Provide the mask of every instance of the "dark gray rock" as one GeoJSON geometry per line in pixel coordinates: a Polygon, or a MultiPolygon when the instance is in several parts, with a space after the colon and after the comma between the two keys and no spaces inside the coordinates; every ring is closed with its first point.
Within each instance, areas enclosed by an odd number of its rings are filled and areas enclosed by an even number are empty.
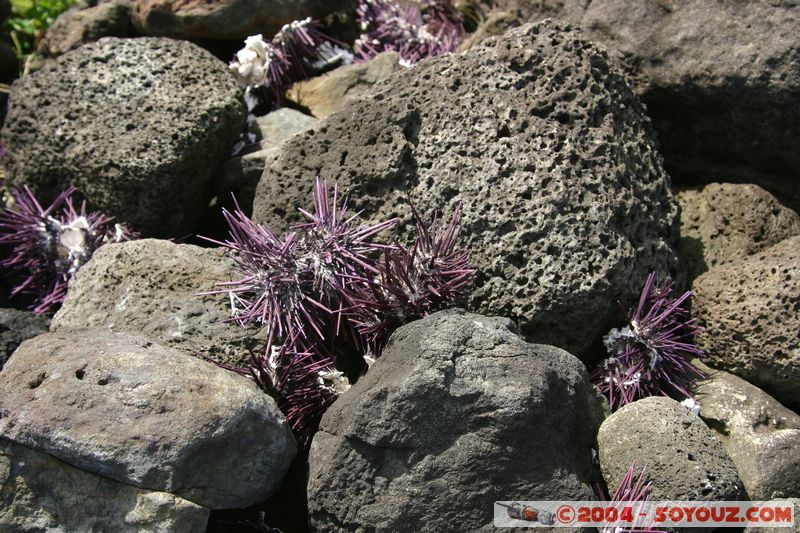
{"type": "Polygon", "coordinates": [[[692,280],[714,266],[731,262],[756,253],[789,237],[800,234],[800,215],[782,205],[769,193],[757,185],[716,183],[697,190],[683,190],[677,195],[681,210],[680,220],[681,228],[680,251],[692,280]]]}
{"type": "Polygon", "coordinates": [[[181,533],[192,533],[205,530],[210,510],[168,493],[148,491],[88,473],[62,462],[47,454],[34,451],[0,438],[0,530],[10,533],[35,532],[63,533],[96,531],[101,532],[137,533],[143,531],[181,533]]]}
{"type": "Polygon", "coordinates": [[[339,398],[326,413],[310,448],[308,496],[311,525],[319,531],[493,531],[493,502],[498,499],[590,499],[591,446],[603,414],[582,363],[566,352],[555,347],[528,344],[517,335],[508,319],[490,318],[457,310],[437,313],[396,330],[382,356],[356,384],[339,398]]]}
{"type": "Polygon", "coordinates": [[[183,236],[193,228],[212,194],[211,180],[242,128],[245,114],[240,89],[224,63],[191,43],[159,38],[118,39],[105,38],[48,61],[42,69],[13,84],[3,136],[8,152],[5,160],[9,176],[16,182],[29,184],[44,200],[73,183],[93,206],[151,236],[183,236]]]}
{"type": "Polygon", "coordinates": [[[95,41],[103,37],[131,37],[135,34],[131,18],[131,0],[106,0],[80,4],[62,13],[47,30],[40,42],[37,51],[46,56],[58,56],[84,44],[95,41]]]}
{"type": "Polygon", "coordinates": [[[795,236],[749,257],[713,268],[694,281],[693,314],[705,328],[695,340],[708,356],[706,363],[710,366],[730,372],[761,388],[782,403],[795,409],[800,407],[800,303],[800,236],[795,236]]]}
{"type": "Polygon", "coordinates": [[[706,377],[695,385],[694,394],[701,407],[700,415],[710,428],[714,430],[734,463],[750,498],[754,500],[767,500],[785,498],[800,495],[800,416],[788,409],[756,387],[729,373],[715,370],[696,362],[706,377]]]}
{"type": "Polygon", "coordinates": [[[47,317],[34,315],[33,313],[14,309],[0,309],[0,371],[19,345],[23,341],[36,336],[47,331],[51,320],[47,317]]]}
{"type": "Polygon", "coordinates": [[[207,0],[134,0],[133,9],[133,18],[136,25],[146,34],[186,38],[223,39],[242,39],[250,35],[260,33],[270,37],[291,21],[310,17],[318,20],[336,11],[351,10],[355,8],[355,0],[216,0],[212,2],[207,0]]]}
{"type": "Polygon", "coordinates": [[[229,298],[225,295],[198,296],[198,293],[217,290],[216,284],[237,279],[234,262],[220,249],[211,249],[151,239],[146,239],[104,246],[99,249],[72,281],[65,302],[53,319],[50,330],[60,332],[99,328],[117,332],[140,333],[164,346],[178,349],[190,354],[201,354],[217,361],[238,366],[246,366],[250,360],[250,351],[263,345],[267,338],[256,328],[244,328],[237,324],[225,322],[230,316],[229,298]]]}
{"type": "Polygon", "coordinates": [[[144,337],[100,331],[85,331],[81,333],[47,333],[22,343],[0,375],[0,437],[51,455],[77,468],[137,487],[174,494],[210,509],[242,508],[265,500],[277,490],[297,450],[293,435],[273,400],[246,378],[189,355],[155,344],[144,337]]]}
{"type": "Polygon", "coordinates": [[[268,164],[256,193],[253,218],[282,230],[298,219],[297,206],[309,206],[315,175],[335,180],[351,198],[352,205],[372,221],[399,215],[399,232],[409,232],[413,219],[407,197],[427,216],[439,208],[448,216],[460,203],[463,207],[463,236],[479,273],[468,306],[487,314],[507,316],[518,322],[530,340],[559,346],[582,358],[608,329],[611,313],[618,313],[617,300],[632,301],[650,270],[668,271],[677,265],[671,245],[677,241],[677,206],[652,138],[646,112],[625,79],[609,62],[605,52],[562,23],[550,22],[522,27],[461,54],[432,58],[388,79],[367,99],[351,102],[311,131],[292,138],[268,164]]]}
{"type": "Polygon", "coordinates": [[[702,501],[725,500],[747,500],[746,494],[735,465],[713,433],[698,417],[674,400],[664,397],[649,397],[626,405],[604,421],[597,436],[600,464],[604,478],[610,487],[615,488],[632,463],[636,462],[638,471],[646,466],[648,478],[652,481],[651,500],[681,500],[702,501]]]}

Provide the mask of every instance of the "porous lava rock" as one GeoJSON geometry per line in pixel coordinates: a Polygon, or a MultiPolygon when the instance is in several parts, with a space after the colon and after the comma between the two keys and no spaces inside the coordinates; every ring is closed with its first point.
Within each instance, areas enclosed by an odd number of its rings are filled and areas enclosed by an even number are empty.
{"type": "Polygon", "coordinates": [[[680,223],[680,253],[689,271],[690,280],[695,278],[709,269],[751,255],[800,233],[800,215],[779,203],[775,197],[757,185],[745,184],[714,183],[701,188],[680,191],[677,196],[681,208],[680,223]]]}
{"type": "Polygon", "coordinates": [[[103,531],[126,533],[137,533],[142,531],[187,533],[204,530],[208,521],[209,510],[172,494],[141,489],[86,472],[71,466],[45,453],[41,453],[0,438],[0,530],[7,532],[58,532],[103,531]]]}
{"type": "Polygon", "coordinates": [[[643,107],[623,75],[610,64],[605,51],[586,40],[579,31],[563,23],[548,21],[524,26],[459,55],[448,55],[427,60],[384,81],[368,99],[352,101],[312,131],[291,138],[268,164],[256,192],[253,218],[281,230],[300,218],[295,208],[309,206],[315,175],[337,182],[366,219],[375,221],[397,216],[399,233],[408,233],[414,221],[408,199],[427,217],[439,209],[448,217],[460,204],[463,210],[463,241],[471,248],[471,260],[478,271],[468,304],[471,309],[513,318],[532,341],[559,346],[580,357],[598,343],[618,308],[617,300],[634,301],[649,270],[670,271],[676,267],[677,207],[643,107]]]}
{"type": "Polygon", "coordinates": [[[800,416],[787,408],[758,388],[729,373],[712,369],[701,363],[695,362],[705,377],[696,384],[693,392],[701,407],[700,416],[716,433],[735,465],[751,500],[770,500],[800,495],[800,416]]]}
{"type": "Polygon", "coordinates": [[[267,339],[258,328],[246,328],[226,321],[232,313],[227,295],[198,295],[218,289],[217,284],[233,280],[237,276],[234,262],[221,250],[151,239],[106,245],[98,250],[72,281],[65,302],[53,318],[51,330],[60,332],[99,328],[120,332],[140,333],[164,346],[178,349],[191,354],[200,354],[220,362],[242,367],[249,363],[251,350],[260,348],[267,339]]]}
{"type": "Polygon", "coordinates": [[[249,379],[199,359],[156,344],[142,336],[102,331],[86,331],[79,333],[47,333],[22,343],[0,375],[0,437],[48,454],[75,467],[129,485],[173,494],[211,509],[242,508],[265,500],[277,490],[296,452],[296,442],[276,403],[249,379]]]}
{"type": "Polygon", "coordinates": [[[456,310],[437,313],[396,330],[382,356],[352,388],[340,396],[323,417],[321,426],[312,443],[309,458],[308,501],[312,527],[320,531],[493,531],[493,501],[518,498],[535,500],[590,499],[591,448],[603,413],[582,363],[567,352],[550,346],[528,344],[516,332],[508,319],[487,317],[456,310]]]}
{"type": "Polygon", "coordinates": [[[224,63],[192,43],[161,38],[124,39],[109,37],[79,48],[46,63],[42,69],[19,80],[12,87],[3,138],[8,152],[4,163],[13,182],[27,184],[45,201],[73,183],[92,206],[150,236],[182,237],[192,229],[211,198],[211,180],[219,166],[224,162],[244,123],[245,113],[239,86],[224,63]]]}
{"type": "Polygon", "coordinates": [[[794,236],[749,257],[713,268],[695,280],[692,287],[694,292],[693,313],[705,328],[695,339],[708,356],[706,362],[709,366],[730,372],[761,388],[782,403],[795,409],[800,407],[800,284],[800,236],[794,236]]]}
{"type": "Polygon", "coordinates": [[[735,465],[713,433],[700,418],[674,400],[664,397],[648,397],[624,406],[604,421],[600,428],[597,438],[600,464],[603,476],[610,487],[616,487],[634,461],[639,472],[644,467],[652,484],[651,500],[728,501],[746,500],[746,494],[735,465]]]}
{"type": "Polygon", "coordinates": [[[355,0],[145,0],[133,0],[133,19],[138,28],[146,34],[185,38],[224,39],[242,39],[253,34],[262,33],[267,37],[271,37],[287,23],[308,17],[318,20],[336,11],[355,9],[355,0]]]}
{"type": "MultiPolygon", "coordinates": [[[[608,48],[611,56],[632,77],[658,132],[668,172],[678,183],[695,185],[716,182],[722,178],[740,183],[757,183],[800,212],[800,153],[796,148],[800,143],[800,43],[796,37],[800,18],[800,5],[794,0],[767,2],[684,0],[672,2],[656,2],[649,0],[459,0],[492,24],[495,14],[503,14],[505,26],[510,16],[520,24],[552,17],[580,25],[588,38],[608,48]]],[[[486,33],[482,27],[476,33],[486,33]]]]}

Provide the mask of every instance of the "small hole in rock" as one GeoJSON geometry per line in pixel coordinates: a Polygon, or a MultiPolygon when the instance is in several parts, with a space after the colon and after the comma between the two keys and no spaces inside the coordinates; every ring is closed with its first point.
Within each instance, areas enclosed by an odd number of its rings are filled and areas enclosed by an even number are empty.
{"type": "Polygon", "coordinates": [[[83,369],[79,369],[75,371],[75,376],[78,380],[82,380],[85,376],[85,370],[83,369]]]}

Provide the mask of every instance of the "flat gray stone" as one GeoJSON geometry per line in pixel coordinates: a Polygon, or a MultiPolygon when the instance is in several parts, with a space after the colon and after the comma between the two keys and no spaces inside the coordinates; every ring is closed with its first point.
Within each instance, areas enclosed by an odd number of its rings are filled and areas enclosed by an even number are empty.
{"type": "Polygon", "coordinates": [[[102,246],[77,274],[71,283],[66,300],[54,317],[51,326],[51,331],[79,333],[85,329],[102,328],[110,331],[142,334],[164,346],[177,349],[193,355],[199,354],[227,364],[241,367],[249,365],[251,350],[260,348],[266,341],[266,334],[257,328],[245,328],[235,323],[225,322],[230,316],[229,298],[225,295],[198,296],[198,293],[217,290],[216,284],[236,278],[234,262],[220,249],[212,249],[151,239],[102,246]]]}
{"type": "Polygon", "coordinates": [[[57,533],[94,532],[136,533],[144,531],[159,533],[194,533],[205,529],[209,515],[209,510],[172,494],[141,489],[83,471],[47,455],[0,438],[0,529],[6,533],[39,532],[57,533]]]}
{"type": "Polygon", "coordinates": [[[204,361],[158,345],[141,336],[99,331],[78,333],[47,333],[22,343],[0,375],[0,437],[53,456],[80,469],[141,488],[172,493],[209,509],[241,508],[263,501],[276,491],[295,454],[296,442],[276,404],[248,379],[204,361]]]}
{"type": "Polygon", "coordinates": [[[400,55],[395,52],[385,52],[366,62],[343,66],[323,75],[295,83],[287,92],[287,98],[309,109],[314,116],[320,119],[326,118],[335,112],[342,110],[347,100],[360,97],[366,97],[374,87],[393,74],[403,71],[407,68],[400,65],[400,55]]]}

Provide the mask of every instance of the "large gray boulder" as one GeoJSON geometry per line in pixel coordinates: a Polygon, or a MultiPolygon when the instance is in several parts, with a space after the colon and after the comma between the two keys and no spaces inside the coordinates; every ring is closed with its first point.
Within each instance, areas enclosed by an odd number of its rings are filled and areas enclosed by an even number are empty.
{"type": "Polygon", "coordinates": [[[681,209],[680,222],[681,230],[680,251],[692,280],[709,269],[751,255],[800,233],[800,215],[779,203],[775,197],[757,185],[743,184],[714,183],[699,189],[680,191],[677,196],[681,209]]]}
{"type": "Polygon", "coordinates": [[[700,418],[674,400],[664,397],[648,397],[626,405],[604,421],[597,436],[600,465],[604,477],[609,486],[617,486],[631,464],[636,463],[639,471],[644,467],[652,484],[651,500],[730,501],[747,500],[746,494],[735,465],[713,433],[700,418]]]}
{"type": "Polygon", "coordinates": [[[160,38],[105,38],[48,61],[42,69],[17,81],[12,87],[3,138],[8,152],[5,161],[9,177],[15,182],[28,184],[44,201],[73,183],[94,207],[129,224],[147,235],[181,237],[192,230],[210,200],[212,176],[225,160],[243,125],[245,114],[239,86],[224,63],[192,43],[160,38]]]}
{"type": "MultiPolygon", "coordinates": [[[[457,0],[483,15],[489,25],[502,15],[507,26],[512,18],[519,24],[553,17],[581,25],[590,39],[607,47],[612,57],[635,81],[636,89],[647,106],[659,135],[668,171],[679,183],[694,184],[716,182],[721,178],[742,183],[758,183],[796,210],[800,210],[800,187],[798,183],[800,156],[795,148],[800,142],[800,108],[796,104],[800,94],[800,44],[796,37],[800,21],[800,5],[795,1],[684,0],[667,2],[644,0],[457,0]]],[[[477,33],[486,33],[482,26],[477,33]]]]}
{"type": "Polygon", "coordinates": [[[48,333],[22,343],[0,375],[0,437],[48,454],[72,466],[133,486],[174,494],[210,509],[240,508],[262,501],[276,491],[296,452],[295,440],[276,404],[248,379],[204,361],[158,345],[143,337],[100,331],[76,333],[48,333]]]}
{"type": "Polygon", "coordinates": [[[756,387],[729,373],[714,370],[696,361],[706,377],[695,385],[694,394],[701,407],[700,415],[715,432],[735,464],[749,496],[752,500],[768,500],[800,496],[800,416],[788,409],[756,387]]]}
{"type": "Polygon", "coordinates": [[[209,510],[172,494],[141,489],[86,472],[69,465],[47,454],[38,452],[0,438],[0,530],[10,533],[35,532],[62,533],[95,531],[99,532],[136,533],[143,531],[163,533],[194,533],[205,529],[209,515],[209,510]]]}
{"type": "Polygon", "coordinates": [[[513,318],[531,340],[561,347],[582,358],[607,330],[618,301],[633,301],[650,270],[669,271],[677,265],[672,245],[677,239],[677,209],[641,103],[619,71],[611,65],[605,52],[568,25],[551,21],[519,28],[461,54],[436,57],[385,80],[369,99],[351,101],[313,130],[290,139],[266,168],[256,193],[253,218],[282,230],[299,218],[296,207],[309,207],[315,175],[336,181],[371,221],[400,216],[399,232],[409,232],[414,219],[406,199],[410,199],[425,216],[442,209],[447,217],[460,204],[463,208],[463,240],[471,249],[471,260],[479,272],[468,304],[473,310],[513,318]]]}
{"type": "Polygon", "coordinates": [[[133,19],[138,28],[146,34],[155,35],[163,35],[180,38],[225,39],[242,39],[252,34],[263,33],[266,37],[270,37],[282,28],[283,24],[308,17],[320,19],[338,10],[349,10],[355,7],[355,0],[213,0],[133,0],[133,19]]]}
{"type": "Polygon", "coordinates": [[[237,278],[234,262],[220,249],[212,249],[151,239],[102,246],[72,280],[66,300],[53,318],[51,331],[62,332],[99,328],[117,332],[140,333],[166,347],[175,348],[190,354],[200,354],[220,362],[242,367],[250,362],[250,350],[260,348],[267,339],[257,327],[245,328],[235,323],[225,322],[230,316],[229,298],[225,295],[197,295],[203,292],[218,290],[217,284],[237,278]]]}
{"type": "Polygon", "coordinates": [[[761,388],[782,403],[796,409],[800,406],[800,330],[800,236],[795,236],[751,256],[711,269],[693,282],[693,313],[705,328],[695,339],[708,356],[706,361],[709,366],[730,372],[761,388]]]}
{"type": "Polygon", "coordinates": [[[32,313],[15,309],[8,309],[0,308],[0,371],[12,354],[23,341],[36,336],[47,331],[51,320],[45,316],[38,316],[32,313]]]}
{"type": "Polygon", "coordinates": [[[493,501],[517,498],[535,500],[590,499],[591,448],[603,413],[581,361],[562,350],[549,346],[528,344],[518,336],[508,319],[491,318],[456,310],[437,313],[396,330],[382,356],[359,381],[329,408],[312,443],[309,458],[308,500],[312,527],[320,531],[493,531],[493,501]]]}

